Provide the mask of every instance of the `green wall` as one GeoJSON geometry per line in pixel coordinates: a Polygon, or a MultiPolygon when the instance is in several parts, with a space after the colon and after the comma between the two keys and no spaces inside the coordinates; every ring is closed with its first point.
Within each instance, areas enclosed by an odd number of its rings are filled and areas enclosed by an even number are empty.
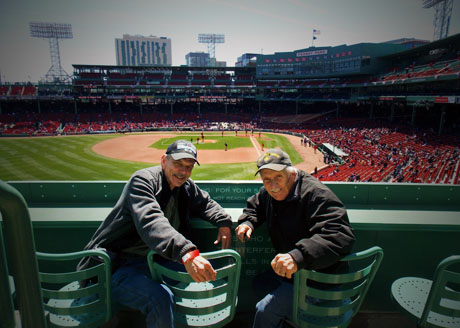
{"type": "MultiPolygon", "coordinates": [[[[363,306],[363,310],[376,311],[396,311],[390,300],[390,285],[396,278],[410,275],[430,278],[439,262],[446,257],[453,254],[460,254],[460,186],[440,185],[365,183],[326,183],[344,202],[349,212],[350,220],[355,231],[357,239],[355,246],[356,251],[377,245],[383,248],[385,255],[380,269],[363,306]]],[[[33,223],[36,247],[39,251],[62,252],[74,251],[82,249],[118,198],[125,183],[121,181],[104,181],[100,182],[15,182],[9,183],[22,193],[30,209],[33,223]]],[[[251,289],[251,282],[253,277],[269,267],[269,263],[275,255],[265,225],[256,231],[245,245],[233,238],[232,248],[236,249],[242,256],[243,261],[239,303],[239,311],[252,311],[257,300],[251,289]]],[[[261,186],[261,182],[231,181],[202,181],[197,183],[225,208],[229,211],[235,221],[241,212],[247,198],[257,192],[261,186]]],[[[216,229],[205,222],[198,219],[193,223],[197,243],[201,251],[214,250],[213,242],[216,236],[216,229]]]]}

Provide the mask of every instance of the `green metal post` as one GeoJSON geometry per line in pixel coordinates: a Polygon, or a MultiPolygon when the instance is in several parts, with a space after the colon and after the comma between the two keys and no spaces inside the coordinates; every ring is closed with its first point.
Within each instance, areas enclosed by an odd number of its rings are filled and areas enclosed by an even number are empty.
{"type": "Polygon", "coordinates": [[[9,281],[7,266],[7,261],[4,246],[3,238],[2,229],[0,229],[0,288],[3,292],[0,295],[0,317],[2,321],[0,325],[3,328],[11,328],[15,327],[14,310],[9,281]]]}
{"type": "Polygon", "coordinates": [[[26,203],[22,195],[16,189],[0,180],[0,212],[2,213],[4,228],[7,253],[11,265],[11,269],[15,284],[17,302],[21,318],[22,327],[46,328],[46,324],[44,311],[38,274],[38,267],[35,250],[34,238],[30,216],[26,203]]]}

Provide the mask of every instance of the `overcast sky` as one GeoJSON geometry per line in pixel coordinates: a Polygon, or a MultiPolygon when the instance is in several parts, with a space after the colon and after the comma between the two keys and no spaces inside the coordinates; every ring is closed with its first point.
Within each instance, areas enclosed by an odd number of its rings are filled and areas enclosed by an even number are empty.
{"type": "MultiPolygon", "coordinates": [[[[36,82],[46,74],[51,65],[48,40],[29,37],[29,22],[71,23],[74,39],[60,40],[61,65],[68,74],[73,72],[72,64],[116,65],[115,38],[120,38],[125,34],[151,35],[169,37],[172,41],[172,66],[185,65],[185,55],[190,52],[207,50],[207,45],[198,43],[198,34],[203,33],[225,34],[225,44],[216,44],[216,57],[218,61],[226,61],[228,66],[234,66],[238,56],[248,52],[270,54],[303,49],[312,46],[312,29],[322,31],[313,45],[318,47],[367,42],[380,42],[407,37],[433,41],[434,9],[423,9],[422,0],[277,0],[167,0],[163,1],[142,0],[1,0],[0,21],[0,71],[2,82],[31,81],[36,82]]],[[[460,33],[460,0],[454,0],[449,35],[460,33]]]]}

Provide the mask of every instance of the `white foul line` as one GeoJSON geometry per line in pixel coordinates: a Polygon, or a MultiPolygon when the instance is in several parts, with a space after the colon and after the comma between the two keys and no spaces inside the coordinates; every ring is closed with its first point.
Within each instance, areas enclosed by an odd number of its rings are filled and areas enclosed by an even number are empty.
{"type": "Polygon", "coordinates": [[[253,145],[257,152],[258,156],[262,155],[261,154],[261,151],[260,153],[259,148],[256,141],[255,142],[255,138],[252,136],[250,136],[250,139],[253,145]]]}

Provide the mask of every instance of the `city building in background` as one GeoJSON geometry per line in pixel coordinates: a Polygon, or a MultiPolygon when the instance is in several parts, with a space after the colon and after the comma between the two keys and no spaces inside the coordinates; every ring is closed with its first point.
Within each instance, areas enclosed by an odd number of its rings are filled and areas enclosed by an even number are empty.
{"type": "Polygon", "coordinates": [[[133,35],[124,34],[122,39],[115,39],[116,57],[116,64],[119,66],[172,66],[171,39],[164,37],[133,35]]]}
{"type": "Polygon", "coordinates": [[[404,45],[406,49],[410,49],[425,45],[429,43],[430,43],[430,41],[413,38],[399,38],[401,39],[391,40],[383,43],[401,44],[404,45]]]}
{"type": "Polygon", "coordinates": [[[259,54],[251,53],[246,53],[241,56],[237,58],[237,62],[235,63],[235,67],[248,67],[248,66],[252,67],[256,67],[256,63],[257,57],[259,54]]]}
{"type": "Polygon", "coordinates": [[[209,53],[201,52],[191,52],[185,55],[186,62],[186,66],[195,67],[204,67],[211,66],[210,63],[210,55],[209,53]]]}

